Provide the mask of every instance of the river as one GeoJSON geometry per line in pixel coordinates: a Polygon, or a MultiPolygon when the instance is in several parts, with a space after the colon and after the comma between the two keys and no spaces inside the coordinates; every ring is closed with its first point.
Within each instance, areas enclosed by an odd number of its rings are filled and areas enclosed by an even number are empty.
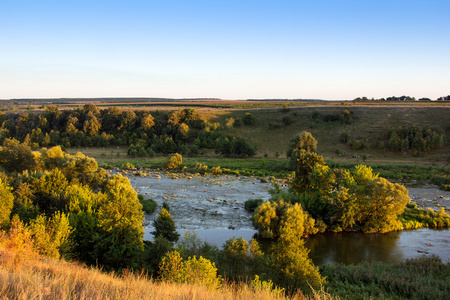
{"type": "MultiPolygon", "coordinates": [[[[202,240],[221,246],[229,237],[242,237],[249,241],[256,232],[253,228],[250,220],[251,214],[244,209],[244,202],[249,199],[260,198],[266,200],[270,199],[267,189],[271,187],[271,183],[263,183],[260,179],[251,177],[219,176],[221,177],[203,176],[182,177],[167,173],[146,171],[146,177],[128,176],[133,187],[147,198],[152,197],[161,206],[163,202],[167,202],[171,208],[170,212],[181,234],[186,230],[195,231],[202,240]]],[[[450,233],[449,229],[435,230],[424,228],[424,229],[393,232],[385,234],[333,233],[317,234],[306,239],[306,245],[310,250],[310,256],[316,265],[328,264],[338,262],[349,264],[354,264],[364,261],[370,262],[379,261],[390,263],[423,255],[437,255],[445,262],[450,262],[450,233]]],[[[412,201],[417,203],[421,207],[429,207],[436,209],[442,206],[450,208],[450,192],[441,191],[434,187],[428,186],[424,188],[408,188],[412,201]]],[[[152,222],[157,216],[156,212],[151,215],[145,215],[144,229],[146,233],[143,239],[152,239],[152,222]]]]}

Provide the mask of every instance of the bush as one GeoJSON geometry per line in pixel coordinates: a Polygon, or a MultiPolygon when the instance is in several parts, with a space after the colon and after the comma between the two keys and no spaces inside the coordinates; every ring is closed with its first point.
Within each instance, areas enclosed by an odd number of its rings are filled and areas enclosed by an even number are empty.
{"type": "Polygon", "coordinates": [[[147,213],[147,214],[151,214],[156,210],[157,204],[153,199],[141,200],[140,198],[140,203],[141,203],[143,207],[143,211],[147,213]]]}
{"type": "Polygon", "coordinates": [[[245,114],[242,121],[243,121],[244,125],[249,126],[251,126],[255,124],[255,118],[253,114],[249,113],[245,113],[245,114]]]}
{"type": "Polygon", "coordinates": [[[176,153],[172,155],[171,155],[164,164],[164,168],[169,169],[175,169],[179,167],[182,163],[182,157],[180,154],[176,153]]]}
{"type": "Polygon", "coordinates": [[[202,163],[198,163],[195,165],[195,169],[198,170],[199,173],[201,174],[205,174],[207,172],[208,166],[206,165],[200,164],[202,163]]]}
{"type": "Polygon", "coordinates": [[[176,226],[169,212],[164,208],[162,208],[157,219],[154,220],[153,225],[155,229],[155,231],[151,233],[156,237],[161,236],[165,238],[170,241],[174,242],[178,240],[180,235],[179,234],[176,230],[176,226]]]}
{"type": "Polygon", "coordinates": [[[211,169],[211,173],[214,175],[220,175],[222,172],[221,168],[219,167],[221,166],[216,166],[218,167],[214,167],[211,169]]]}
{"type": "Polygon", "coordinates": [[[343,143],[347,143],[349,141],[350,137],[349,133],[346,132],[342,132],[344,133],[341,133],[339,137],[339,141],[343,143]]]}
{"type": "Polygon", "coordinates": [[[245,202],[244,206],[247,211],[251,211],[252,212],[259,206],[264,202],[264,200],[259,198],[260,199],[250,199],[246,201],[245,202]]]}
{"type": "Polygon", "coordinates": [[[166,281],[178,283],[185,283],[205,286],[208,288],[214,289],[219,287],[221,282],[221,278],[217,276],[217,269],[215,264],[201,256],[197,259],[196,257],[190,258],[185,262],[177,251],[173,251],[166,254],[161,261],[159,271],[160,279],[166,281]]]}

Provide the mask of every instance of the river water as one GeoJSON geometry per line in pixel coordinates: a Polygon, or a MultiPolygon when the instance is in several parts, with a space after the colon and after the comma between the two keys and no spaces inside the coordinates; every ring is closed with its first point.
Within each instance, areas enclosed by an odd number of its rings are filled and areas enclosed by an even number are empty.
{"type": "MultiPolygon", "coordinates": [[[[147,198],[153,198],[158,204],[158,209],[166,201],[171,207],[170,212],[181,234],[186,230],[193,231],[204,241],[215,244],[220,247],[225,241],[233,236],[237,238],[242,237],[249,241],[256,232],[253,228],[250,218],[251,214],[244,209],[244,202],[249,199],[258,198],[267,200],[271,197],[266,189],[271,188],[271,183],[262,183],[260,179],[251,177],[222,176],[218,177],[204,176],[180,177],[172,174],[147,171],[145,177],[128,176],[133,187],[147,198]]],[[[391,263],[423,255],[437,255],[445,262],[450,262],[450,229],[435,230],[424,228],[423,229],[394,232],[385,234],[333,233],[317,234],[306,239],[306,245],[310,250],[310,256],[316,265],[329,264],[336,262],[347,264],[354,264],[365,261],[370,262],[378,261],[391,263]]],[[[450,207],[450,192],[441,191],[433,187],[409,189],[411,199],[422,207],[430,207],[436,209],[441,206],[450,207]]],[[[158,216],[156,212],[151,215],[145,215],[144,229],[146,233],[144,239],[152,239],[152,221],[158,216]]]]}

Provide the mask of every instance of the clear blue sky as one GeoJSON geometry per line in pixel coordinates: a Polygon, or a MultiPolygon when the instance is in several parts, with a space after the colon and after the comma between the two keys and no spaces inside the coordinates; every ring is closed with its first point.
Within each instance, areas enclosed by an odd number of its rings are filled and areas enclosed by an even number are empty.
{"type": "Polygon", "coordinates": [[[212,0],[208,1],[170,0],[151,1],[43,0],[28,1],[16,0],[0,0],[0,99],[23,98],[94,97],[165,97],[174,98],[213,97],[225,99],[268,98],[294,98],[351,99],[362,96],[379,98],[404,95],[435,98],[450,94],[450,0],[401,1],[365,0],[254,1],[212,0]]]}

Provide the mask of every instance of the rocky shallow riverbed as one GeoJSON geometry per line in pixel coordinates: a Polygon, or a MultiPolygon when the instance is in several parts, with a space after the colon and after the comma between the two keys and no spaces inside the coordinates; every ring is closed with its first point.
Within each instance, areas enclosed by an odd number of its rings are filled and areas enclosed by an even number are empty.
{"type": "MultiPolygon", "coordinates": [[[[178,228],[194,230],[218,228],[231,229],[252,229],[252,225],[250,220],[251,214],[244,209],[245,200],[259,198],[266,200],[270,197],[268,191],[273,184],[264,182],[259,178],[254,177],[216,176],[183,176],[162,172],[146,172],[145,177],[137,176],[128,176],[133,187],[146,198],[153,198],[158,204],[158,210],[165,201],[171,206],[170,212],[178,228]]],[[[441,207],[450,209],[450,192],[440,190],[433,186],[408,188],[410,199],[420,207],[437,210],[441,207]]],[[[157,211],[151,215],[145,215],[146,225],[150,226],[153,219],[157,217],[157,211]]]]}

